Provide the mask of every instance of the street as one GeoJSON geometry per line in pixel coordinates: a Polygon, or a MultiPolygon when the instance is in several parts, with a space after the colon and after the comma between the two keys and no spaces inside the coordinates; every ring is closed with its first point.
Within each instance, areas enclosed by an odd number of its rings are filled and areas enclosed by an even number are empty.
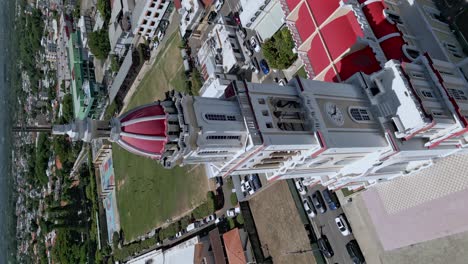
{"type": "MultiPolygon", "coordinates": [[[[335,222],[335,218],[344,213],[341,207],[336,210],[331,210],[327,205],[327,210],[323,215],[317,212],[317,216],[312,219],[311,221],[318,238],[320,237],[320,234],[326,235],[329,241],[334,252],[334,256],[332,258],[328,259],[328,263],[351,264],[353,263],[348,254],[346,248],[346,244],[354,238],[353,233],[347,236],[343,236],[339,230],[335,222]]],[[[308,188],[307,196],[312,196],[313,193],[317,191],[317,190],[321,192],[327,188],[320,185],[316,185],[311,188],[308,188]]],[[[305,198],[305,196],[301,197],[305,198]]]]}

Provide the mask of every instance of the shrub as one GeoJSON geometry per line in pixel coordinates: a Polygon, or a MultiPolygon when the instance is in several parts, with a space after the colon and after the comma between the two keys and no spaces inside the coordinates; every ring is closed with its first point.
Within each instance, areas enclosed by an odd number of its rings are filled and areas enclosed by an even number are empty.
{"type": "Polygon", "coordinates": [[[237,204],[238,202],[237,196],[236,193],[231,193],[230,199],[231,203],[233,206],[237,204]]]}
{"type": "Polygon", "coordinates": [[[285,69],[289,67],[297,58],[297,54],[293,53],[292,49],[296,46],[295,45],[291,35],[287,28],[283,28],[274,34],[271,38],[266,40],[263,45],[263,52],[265,57],[269,63],[272,68],[281,69],[285,69]]]}
{"type": "Polygon", "coordinates": [[[232,229],[236,227],[235,221],[231,218],[228,218],[227,221],[229,229],[232,229]]]}
{"type": "Polygon", "coordinates": [[[243,214],[239,214],[238,216],[237,214],[236,221],[239,225],[243,225],[244,223],[244,219],[242,215],[243,214]]]}

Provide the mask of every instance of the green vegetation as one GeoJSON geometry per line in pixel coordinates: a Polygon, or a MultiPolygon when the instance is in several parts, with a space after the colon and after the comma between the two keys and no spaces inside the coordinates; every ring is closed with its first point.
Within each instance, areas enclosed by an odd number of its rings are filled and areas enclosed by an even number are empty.
{"type": "Polygon", "coordinates": [[[40,184],[42,185],[46,185],[48,181],[48,178],[46,174],[46,170],[47,168],[50,151],[50,141],[46,133],[40,133],[39,135],[36,152],[35,165],[35,177],[36,181],[35,182],[40,184]]]}
{"type": "Polygon", "coordinates": [[[62,102],[62,115],[57,121],[57,123],[62,124],[70,123],[70,122],[74,120],[73,101],[72,95],[71,94],[67,94],[63,97],[62,102]]]}
{"type": "Polygon", "coordinates": [[[110,120],[115,114],[117,110],[117,106],[118,107],[116,102],[115,100],[109,105],[108,105],[105,111],[104,118],[104,120],[110,120]]]}
{"type": "Polygon", "coordinates": [[[300,67],[296,73],[296,76],[297,74],[300,78],[304,78],[307,79],[307,74],[304,67],[303,65],[301,68],[300,67]]]}
{"type": "Polygon", "coordinates": [[[110,51],[110,44],[107,29],[103,28],[101,30],[92,32],[89,35],[89,43],[88,43],[91,53],[98,59],[106,59],[110,51]]]}
{"type": "Polygon", "coordinates": [[[98,0],[97,3],[97,8],[103,18],[106,23],[104,24],[107,24],[110,19],[111,15],[111,10],[110,1],[108,0],[98,0]]]}
{"type": "Polygon", "coordinates": [[[236,193],[231,193],[230,198],[231,203],[233,206],[237,205],[238,201],[236,193]]]}
{"type": "Polygon", "coordinates": [[[228,217],[227,221],[229,229],[232,229],[236,227],[236,224],[234,220],[235,219],[229,218],[228,217]]]}
{"type": "Polygon", "coordinates": [[[236,221],[238,225],[243,225],[244,223],[244,219],[242,215],[243,214],[239,214],[238,216],[237,214],[236,221]]]}
{"type": "MultiPolygon", "coordinates": [[[[165,169],[160,165],[156,161],[135,155],[125,150],[124,150],[114,143],[113,150],[114,167],[116,179],[117,202],[120,215],[121,227],[125,234],[125,241],[130,241],[148,232],[159,225],[170,219],[186,212],[192,208],[201,204],[206,199],[205,194],[207,190],[207,180],[202,167],[195,168],[187,167],[177,167],[171,170],[165,169]]],[[[212,205],[207,205],[207,211],[212,205]]]]}
{"type": "Polygon", "coordinates": [[[137,89],[126,108],[128,110],[140,105],[152,102],[158,99],[164,99],[164,93],[169,90],[174,89],[180,91],[187,91],[187,79],[184,73],[183,61],[178,46],[181,40],[180,35],[176,32],[169,36],[168,37],[167,43],[164,47],[160,47],[161,49],[151,69],[146,74],[140,83],[137,89]]]}
{"type": "Polygon", "coordinates": [[[117,56],[112,54],[110,57],[111,65],[110,64],[111,71],[115,73],[119,71],[120,65],[119,60],[117,56]]]}
{"type": "Polygon", "coordinates": [[[297,54],[293,53],[292,49],[296,46],[295,45],[289,30],[285,27],[274,34],[271,38],[266,40],[262,46],[264,55],[268,62],[272,68],[281,69],[285,69],[291,66],[297,58],[297,54]]]}
{"type": "Polygon", "coordinates": [[[201,75],[197,68],[194,67],[192,71],[191,77],[190,79],[191,85],[190,90],[190,94],[197,95],[198,95],[201,88],[203,84],[201,75]]]}
{"type": "Polygon", "coordinates": [[[122,261],[135,254],[135,253],[139,253],[143,251],[144,250],[149,249],[155,246],[158,241],[158,237],[156,235],[155,237],[132,243],[125,246],[121,248],[114,248],[113,257],[114,261],[122,261]]]}

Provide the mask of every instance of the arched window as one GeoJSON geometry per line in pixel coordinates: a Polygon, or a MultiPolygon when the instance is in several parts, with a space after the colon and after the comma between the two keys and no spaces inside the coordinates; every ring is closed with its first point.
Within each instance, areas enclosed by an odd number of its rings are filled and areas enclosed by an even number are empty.
{"type": "Polygon", "coordinates": [[[372,120],[372,118],[368,110],[368,108],[362,107],[350,107],[349,110],[349,114],[352,119],[356,122],[368,122],[372,120]]]}
{"type": "Polygon", "coordinates": [[[408,59],[412,61],[416,59],[420,55],[419,51],[415,47],[405,44],[402,46],[402,50],[404,54],[408,59]]]}

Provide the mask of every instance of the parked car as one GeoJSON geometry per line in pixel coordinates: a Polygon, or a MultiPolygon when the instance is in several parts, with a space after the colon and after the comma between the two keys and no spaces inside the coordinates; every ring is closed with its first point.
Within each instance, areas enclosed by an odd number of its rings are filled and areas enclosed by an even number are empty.
{"type": "Polygon", "coordinates": [[[216,215],[212,214],[214,215],[210,215],[208,216],[203,220],[207,223],[208,223],[215,220],[216,219],[216,215]]]}
{"type": "Polygon", "coordinates": [[[245,39],[247,37],[247,33],[246,28],[245,30],[242,26],[238,26],[237,32],[238,31],[240,36],[241,36],[242,39],[245,39]]]}
{"type": "Polygon", "coordinates": [[[240,208],[238,207],[234,208],[232,208],[227,210],[226,213],[227,216],[231,218],[235,217],[236,215],[240,213],[240,208]]]}
{"type": "Polygon", "coordinates": [[[281,86],[285,86],[286,84],[286,82],[282,79],[281,78],[278,82],[279,85],[281,86]]]}
{"type": "Polygon", "coordinates": [[[248,180],[250,181],[252,188],[256,191],[262,187],[262,185],[258,174],[250,174],[252,175],[248,175],[248,180]]]}
{"type": "Polygon", "coordinates": [[[216,11],[211,11],[208,16],[208,24],[212,24],[213,20],[214,21],[218,14],[216,11]]]}
{"type": "Polygon", "coordinates": [[[313,218],[317,215],[316,214],[315,208],[314,208],[309,200],[310,199],[304,199],[303,201],[303,205],[306,212],[309,217],[313,218]]]}
{"type": "Polygon", "coordinates": [[[256,74],[260,73],[259,72],[259,69],[257,68],[253,62],[251,62],[251,66],[250,67],[252,71],[256,74]]]}
{"type": "Polygon", "coordinates": [[[193,230],[197,227],[195,223],[191,223],[193,224],[189,224],[186,229],[187,232],[189,232],[193,230]]]}
{"type": "Polygon", "coordinates": [[[325,203],[320,193],[320,191],[316,191],[312,196],[312,200],[313,204],[317,211],[321,213],[322,214],[326,212],[327,210],[325,203]]]}
{"type": "Polygon", "coordinates": [[[322,234],[321,238],[318,239],[317,242],[319,249],[323,254],[326,258],[331,258],[334,254],[333,250],[326,236],[322,234]]]}
{"type": "Polygon", "coordinates": [[[260,62],[260,66],[262,70],[265,75],[269,73],[270,71],[270,69],[265,59],[262,59],[260,62]]]}
{"type": "Polygon", "coordinates": [[[215,11],[218,12],[220,11],[224,3],[224,0],[218,0],[215,5],[215,11]]]}
{"type": "Polygon", "coordinates": [[[241,25],[241,22],[240,17],[238,12],[236,12],[233,14],[233,18],[235,22],[237,25],[241,25]]]}
{"type": "Polygon", "coordinates": [[[241,183],[241,190],[244,194],[245,196],[248,192],[249,195],[251,195],[255,193],[255,191],[250,184],[250,182],[242,180],[241,183]]]}
{"type": "Polygon", "coordinates": [[[348,225],[344,215],[342,214],[335,218],[335,222],[338,228],[339,229],[343,236],[347,236],[351,234],[351,231],[348,225]]]}
{"type": "Polygon", "coordinates": [[[303,179],[299,179],[295,180],[295,185],[299,193],[299,194],[304,195],[306,195],[307,191],[307,187],[304,186],[302,180],[303,179]]]}
{"type": "Polygon", "coordinates": [[[354,240],[352,240],[346,244],[346,248],[349,255],[354,264],[360,264],[365,263],[365,259],[356,240],[352,239],[354,240]]]}
{"type": "Polygon", "coordinates": [[[339,208],[340,206],[340,204],[338,198],[334,192],[333,194],[330,190],[326,189],[322,191],[323,197],[328,206],[331,210],[335,210],[339,208]]]}
{"type": "Polygon", "coordinates": [[[253,57],[252,62],[257,69],[258,70],[260,70],[260,66],[258,61],[256,57],[253,57]]]}
{"type": "Polygon", "coordinates": [[[258,51],[259,53],[261,49],[259,44],[255,36],[252,36],[250,40],[250,44],[254,50],[254,51],[258,53],[258,51]]]}

